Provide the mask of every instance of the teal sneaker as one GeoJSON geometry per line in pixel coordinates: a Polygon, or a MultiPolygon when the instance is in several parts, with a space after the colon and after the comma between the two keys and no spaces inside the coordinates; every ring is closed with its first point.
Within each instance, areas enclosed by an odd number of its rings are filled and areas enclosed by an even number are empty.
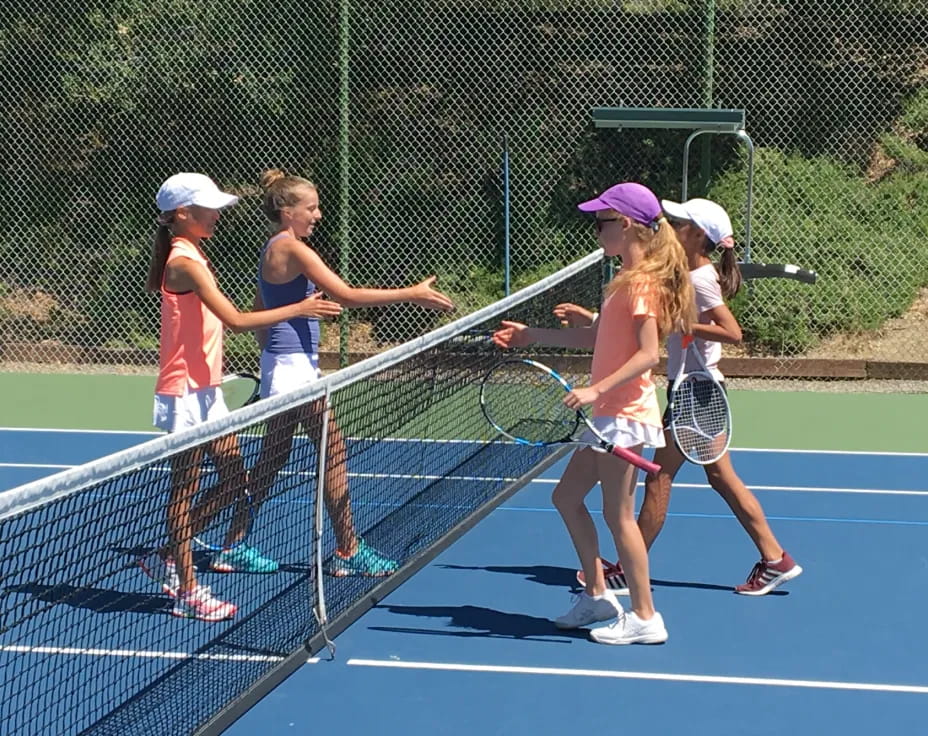
{"type": "Polygon", "coordinates": [[[243,543],[237,546],[214,555],[211,561],[211,569],[218,572],[231,573],[235,572],[254,573],[273,573],[278,571],[279,565],[276,561],[264,556],[255,548],[243,543]]]}
{"type": "Polygon", "coordinates": [[[336,577],[356,576],[383,577],[391,575],[397,571],[399,564],[395,561],[384,556],[366,544],[363,539],[358,538],[358,551],[352,557],[344,557],[337,551],[333,554],[326,567],[325,572],[329,575],[336,577]]]}

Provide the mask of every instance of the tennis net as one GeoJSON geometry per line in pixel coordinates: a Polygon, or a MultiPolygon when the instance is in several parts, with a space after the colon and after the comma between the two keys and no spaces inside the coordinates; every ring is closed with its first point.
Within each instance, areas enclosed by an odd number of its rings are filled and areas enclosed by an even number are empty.
{"type": "MultiPolygon", "coordinates": [[[[599,251],[496,304],[294,392],[266,400],[190,430],[179,432],[0,494],[0,655],[5,732],[20,734],[216,734],[289,673],[536,473],[564,452],[502,443],[483,418],[478,405],[480,379],[502,355],[487,337],[503,318],[556,327],[552,307],[563,300],[598,305],[603,281],[603,256],[599,251]],[[174,603],[137,565],[167,544],[166,509],[172,495],[241,510],[242,487],[252,492],[254,517],[246,542],[280,565],[272,574],[229,574],[210,570],[216,553],[194,544],[193,558],[198,582],[239,607],[233,620],[209,623],[171,616],[174,603]],[[334,550],[361,544],[368,569],[354,568],[334,550]],[[356,572],[392,572],[392,561],[398,569],[388,577],[369,577],[356,572]],[[200,495],[191,495],[196,478],[200,495]]],[[[564,352],[551,355],[567,375],[588,372],[588,359],[564,352]]]]}

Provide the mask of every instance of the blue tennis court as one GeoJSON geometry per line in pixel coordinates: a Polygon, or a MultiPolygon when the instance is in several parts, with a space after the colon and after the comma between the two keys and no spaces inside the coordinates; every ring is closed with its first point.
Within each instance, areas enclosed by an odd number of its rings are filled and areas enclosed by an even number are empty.
{"type": "MultiPolygon", "coordinates": [[[[763,599],[735,596],[730,589],[747,575],[756,554],[751,542],[697,469],[687,468],[679,477],[666,527],[651,553],[655,599],[671,633],[669,643],[656,647],[606,647],[588,642],[583,633],[557,631],[549,620],[567,609],[574,589],[574,553],[549,498],[563,461],[533,481],[337,637],[334,661],[321,651],[228,730],[235,735],[326,732],[391,734],[560,733],[572,728],[647,728],[659,733],[734,734],[920,732],[928,696],[928,644],[921,632],[928,558],[923,542],[928,522],[928,455],[739,450],[733,454],[741,476],[757,493],[779,539],[805,569],[803,576],[763,599]]],[[[171,619],[166,598],[152,594],[145,578],[127,566],[123,580],[127,590],[148,600],[141,610],[111,610],[98,594],[58,609],[70,627],[89,627],[96,615],[122,618],[93,649],[28,651],[5,649],[1,661],[14,672],[29,657],[56,659],[55,677],[107,677],[116,658],[145,658],[152,670],[170,666],[214,635],[210,625],[171,619]],[[177,627],[188,637],[189,652],[134,652],[133,641],[144,626],[177,627]]],[[[143,433],[3,431],[0,487],[8,488],[149,438],[143,433]]],[[[287,586],[302,573],[292,569],[261,585],[287,586]]],[[[245,656],[231,641],[219,654],[245,656]]]]}

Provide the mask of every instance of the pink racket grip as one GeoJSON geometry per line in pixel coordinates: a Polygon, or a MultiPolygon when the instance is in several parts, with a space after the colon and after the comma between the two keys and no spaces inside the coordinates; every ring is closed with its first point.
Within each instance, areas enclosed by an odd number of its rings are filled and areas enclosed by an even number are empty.
{"type": "Polygon", "coordinates": [[[612,450],[612,454],[651,474],[656,474],[660,472],[661,466],[623,447],[614,446],[612,450]]]}

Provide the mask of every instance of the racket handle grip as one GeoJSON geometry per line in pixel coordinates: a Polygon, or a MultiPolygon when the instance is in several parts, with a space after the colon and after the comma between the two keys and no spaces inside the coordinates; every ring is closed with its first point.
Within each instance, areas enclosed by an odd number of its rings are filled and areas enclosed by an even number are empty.
{"type": "Polygon", "coordinates": [[[661,466],[623,447],[615,446],[611,450],[612,454],[651,474],[656,474],[660,472],[661,466]]]}

